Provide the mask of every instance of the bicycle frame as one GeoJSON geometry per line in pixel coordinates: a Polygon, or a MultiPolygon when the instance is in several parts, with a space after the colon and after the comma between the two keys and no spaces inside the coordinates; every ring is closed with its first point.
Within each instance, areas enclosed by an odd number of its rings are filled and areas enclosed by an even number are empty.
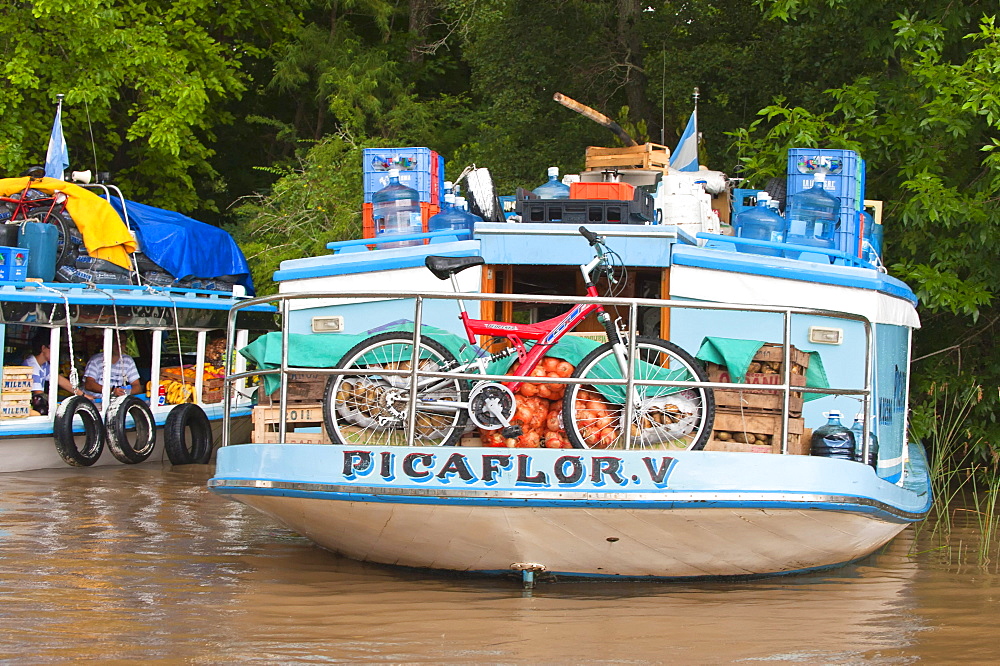
{"type": "MultiPolygon", "coordinates": [[[[564,314],[533,324],[520,324],[470,318],[463,301],[459,298],[460,317],[469,340],[475,346],[479,335],[507,339],[517,352],[519,360],[512,373],[519,375],[527,375],[535,369],[541,360],[559,341],[565,334],[572,330],[594,311],[607,330],[610,341],[620,350],[619,361],[624,369],[624,346],[616,328],[610,324],[610,316],[601,304],[578,304],[564,314]],[[537,342],[530,350],[525,349],[525,340],[537,342]]],[[[604,262],[604,251],[598,247],[597,256],[588,263],[579,266],[586,286],[586,295],[593,298],[599,296],[592,277],[593,270],[604,262]]],[[[512,391],[516,391],[523,382],[505,382],[512,391]]],[[[452,290],[459,292],[456,276],[451,274],[452,290]]]]}

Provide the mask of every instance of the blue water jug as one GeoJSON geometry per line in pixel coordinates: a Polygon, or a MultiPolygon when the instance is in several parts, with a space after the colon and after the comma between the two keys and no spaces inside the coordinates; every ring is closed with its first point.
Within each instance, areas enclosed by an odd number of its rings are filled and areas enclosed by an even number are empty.
{"type": "Polygon", "coordinates": [[[456,197],[456,206],[465,218],[465,223],[469,229],[473,229],[476,223],[483,222],[483,218],[471,212],[469,208],[468,200],[464,197],[456,197]]]}
{"type": "Polygon", "coordinates": [[[548,167],[548,181],[542,185],[533,190],[534,194],[543,199],[562,199],[569,198],[570,194],[570,187],[560,182],[558,178],[559,171],[558,167],[548,167]]]}
{"type": "MultiPolygon", "coordinates": [[[[738,237],[750,239],[778,242],[783,242],[784,219],[770,207],[770,199],[766,192],[762,191],[757,193],[757,203],[755,207],[745,210],[737,216],[734,225],[734,234],[738,237]]],[[[772,256],[782,256],[782,250],[774,248],[758,247],[746,245],[737,245],[737,249],[741,252],[772,256]]]]}
{"type": "Polygon", "coordinates": [[[25,222],[20,225],[18,241],[18,246],[29,250],[27,269],[27,278],[39,278],[44,282],[53,282],[55,276],[57,251],[59,235],[58,228],[52,224],[37,222],[25,222]]]}
{"type": "Polygon", "coordinates": [[[855,438],[853,432],[841,424],[841,413],[835,409],[827,413],[828,420],[827,424],[818,428],[813,432],[811,440],[811,455],[855,461],[855,438]]]}
{"type": "Polygon", "coordinates": [[[428,231],[457,230],[467,230],[471,231],[473,224],[463,211],[462,211],[455,206],[455,196],[448,192],[444,197],[444,202],[440,212],[431,217],[428,222],[428,231]]]}
{"type": "MultiPolygon", "coordinates": [[[[864,462],[863,453],[864,413],[858,413],[852,426],[851,431],[854,436],[856,444],[855,461],[864,462]]],[[[873,427],[869,435],[869,448],[867,464],[877,469],[878,451],[878,440],[873,427]]]]}
{"type": "Polygon", "coordinates": [[[881,263],[882,255],[882,249],[883,229],[881,224],[876,224],[873,216],[866,211],[861,213],[864,227],[863,237],[864,239],[864,250],[863,257],[870,263],[881,263]]]}
{"type": "Polygon", "coordinates": [[[798,193],[790,197],[786,214],[787,222],[786,241],[790,244],[803,245],[829,249],[835,249],[835,233],[839,220],[839,200],[825,191],[825,173],[819,172],[814,174],[814,184],[812,188],[798,193]]]}
{"type": "MultiPolygon", "coordinates": [[[[423,232],[423,226],[418,191],[399,183],[399,169],[390,169],[388,172],[390,184],[374,193],[372,197],[374,226],[377,238],[389,237],[388,236],[423,232]]],[[[422,239],[389,243],[379,243],[378,248],[393,248],[423,244],[422,239]]]]}

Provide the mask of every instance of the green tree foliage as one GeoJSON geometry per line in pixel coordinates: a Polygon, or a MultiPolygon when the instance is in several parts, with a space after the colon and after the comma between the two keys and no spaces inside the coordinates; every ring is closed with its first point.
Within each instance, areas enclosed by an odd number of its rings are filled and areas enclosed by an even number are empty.
{"type": "Polygon", "coordinates": [[[198,187],[220,177],[211,164],[217,128],[235,120],[223,103],[242,96],[248,87],[244,61],[262,54],[257,41],[270,42],[267,32],[278,32],[295,21],[294,1],[273,3],[244,0],[233,2],[150,0],[37,0],[5,3],[0,12],[0,47],[4,51],[3,93],[0,97],[0,168],[13,174],[34,163],[43,162],[57,93],[65,93],[64,132],[71,147],[71,169],[113,170],[131,196],[185,210],[212,205],[206,188],[198,187]]]}
{"type": "MultiPolygon", "coordinates": [[[[784,151],[793,146],[843,147],[858,150],[867,161],[867,197],[885,201],[886,252],[892,273],[911,285],[920,299],[924,327],[916,337],[915,395],[919,411],[931,403],[918,399],[942,384],[997,386],[1000,382],[1000,362],[992,339],[1000,313],[997,307],[1000,266],[995,259],[1000,240],[1000,160],[997,150],[1000,133],[1000,31],[993,18],[969,5],[922,3],[924,11],[886,16],[887,8],[847,0],[827,3],[790,0],[766,4],[777,17],[835,21],[857,10],[861,20],[874,20],[873,11],[892,29],[863,45],[882,56],[882,65],[825,92],[829,101],[813,112],[779,98],[748,128],[735,133],[744,165],[759,180],[783,171],[784,151]]],[[[986,391],[978,401],[967,424],[970,437],[988,451],[991,442],[1000,442],[996,413],[998,394],[986,391]]]]}

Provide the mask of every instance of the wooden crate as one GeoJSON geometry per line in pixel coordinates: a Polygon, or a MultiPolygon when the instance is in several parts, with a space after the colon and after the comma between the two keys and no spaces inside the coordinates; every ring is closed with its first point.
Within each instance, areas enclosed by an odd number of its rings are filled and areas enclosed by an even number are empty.
{"type": "Polygon", "coordinates": [[[637,146],[608,148],[591,146],[586,149],[586,159],[585,166],[587,170],[598,170],[613,167],[633,169],[654,169],[666,171],[669,166],[670,151],[666,146],[650,143],[646,143],[637,146]]]}
{"type": "MultiPolygon", "coordinates": [[[[286,407],[286,443],[331,444],[324,426],[322,404],[310,404],[286,407]],[[319,432],[303,432],[304,429],[313,430],[319,428],[319,432]]],[[[258,406],[253,409],[254,443],[278,443],[280,434],[280,407],[258,406]]]]}
{"type": "Polygon", "coordinates": [[[4,393],[0,402],[0,418],[5,419],[14,419],[23,418],[29,416],[31,412],[31,398],[32,394],[29,390],[28,392],[16,392],[4,393]]]}
{"type": "MultiPolygon", "coordinates": [[[[289,405],[302,405],[323,402],[326,385],[330,376],[316,373],[289,373],[287,383],[287,400],[289,405]]],[[[278,406],[280,402],[280,387],[266,397],[272,406],[278,406]]]]}
{"type": "Polygon", "coordinates": [[[2,393],[16,393],[28,391],[30,395],[32,381],[33,369],[29,366],[4,366],[2,378],[2,393]]]}
{"type": "MultiPolygon", "coordinates": [[[[780,415],[783,404],[783,396],[781,390],[757,389],[731,390],[715,389],[716,406],[725,409],[741,409],[755,413],[780,415]]],[[[781,344],[765,344],[755,355],[750,365],[745,379],[742,383],[766,385],[779,385],[783,383],[783,352],[781,344]]],[[[808,353],[800,351],[793,346],[791,350],[792,363],[790,381],[791,386],[806,386],[806,374],[810,357],[808,353]]],[[[734,382],[725,366],[707,362],[706,367],[710,382],[734,382]]],[[[790,416],[797,416],[801,414],[803,402],[802,393],[792,392],[789,399],[790,416]]]]}
{"type": "MultiPolygon", "coordinates": [[[[713,451],[770,453],[781,453],[780,433],[782,420],[780,415],[750,414],[717,409],[712,436],[704,450],[713,451]],[[739,440],[753,435],[753,443],[739,440]],[[729,433],[729,439],[720,439],[720,433],[729,433]],[[766,444],[756,443],[761,439],[766,440],[766,444]]],[[[788,425],[788,454],[809,455],[809,440],[804,435],[804,423],[802,418],[790,418],[788,425]]]]}

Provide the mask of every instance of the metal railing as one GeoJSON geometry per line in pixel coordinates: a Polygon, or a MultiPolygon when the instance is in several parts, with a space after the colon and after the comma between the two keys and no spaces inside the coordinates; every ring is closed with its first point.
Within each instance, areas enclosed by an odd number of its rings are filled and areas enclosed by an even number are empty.
{"type": "MultiPolygon", "coordinates": [[[[278,443],[284,443],[287,435],[288,373],[305,371],[320,375],[357,374],[356,370],[294,366],[288,364],[290,305],[295,300],[353,298],[394,300],[413,299],[413,340],[416,347],[424,336],[421,332],[424,302],[428,300],[459,300],[573,305],[591,303],[628,309],[628,331],[635,331],[639,308],[656,308],[734,312],[770,313],[782,316],[782,384],[767,384],[767,390],[782,392],[781,453],[788,454],[790,392],[861,396],[864,413],[870,416],[872,395],[873,327],[868,317],[851,313],[810,308],[682,301],[651,299],[513,294],[477,294],[445,292],[367,291],[339,291],[298,293],[254,298],[235,304],[230,311],[227,335],[228,342],[223,447],[229,444],[229,384],[254,375],[280,375],[278,443]],[[793,386],[791,382],[791,325],[793,316],[825,317],[861,323],[865,332],[864,382],[861,388],[832,388],[793,386]],[[240,310],[267,303],[276,304],[281,316],[281,358],[279,367],[271,369],[260,368],[232,374],[229,364],[234,357],[232,345],[236,316],[240,310]]],[[[636,379],[630,368],[624,380],[629,389],[636,384],[640,385],[732,390],[761,390],[761,384],[718,382],[702,382],[636,379]]],[[[431,372],[420,369],[415,362],[411,370],[389,371],[382,369],[379,374],[409,375],[414,387],[418,375],[425,377],[453,377],[467,379],[502,381],[537,381],[537,377],[448,372],[431,372]]],[[[408,441],[413,441],[415,413],[413,403],[416,391],[410,390],[408,441]]],[[[864,422],[863,461],[869,460],[870,426],[867,416],[864,422]]],[[[546,378],[546,383],[580,383],[581,379],[546,378]]],[[[598,380],[587,378],[586,383],[622,384],[622,380],[598,380]]],[[[636,336],[629,335],[630,352],[634,353],[636,336]]],[[[626,448],[631,438],[629,429],[625,427],[626,448]]],[[[626,424],[631,415],[626,411],[626,424]]]]}

